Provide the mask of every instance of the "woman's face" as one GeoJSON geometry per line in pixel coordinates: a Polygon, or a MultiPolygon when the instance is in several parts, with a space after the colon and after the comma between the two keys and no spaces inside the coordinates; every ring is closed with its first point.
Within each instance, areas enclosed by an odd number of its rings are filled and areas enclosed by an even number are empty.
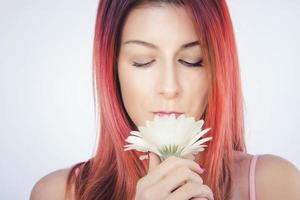
{"type": "Polygon", "coordinates": [[[152,120],[157,112],[180,112],[199,120],[205,109],[207,102],[208,85],[207,66],[200,64],[203,57],[199,44],[195,43],[198,39],[192,21],[184,8],[167,5],[161,7],[150,5],[139,7],[131,11],[126,20],[122,31],[121,44],[118,60],[118,75],[125,109],[136,126],[145,125],[145,120],[152,120]],[[188,63],[195,63],[194,67],[188,63]],[[141,64],[147,64],[143,66],[136,66],[141,64]]]}

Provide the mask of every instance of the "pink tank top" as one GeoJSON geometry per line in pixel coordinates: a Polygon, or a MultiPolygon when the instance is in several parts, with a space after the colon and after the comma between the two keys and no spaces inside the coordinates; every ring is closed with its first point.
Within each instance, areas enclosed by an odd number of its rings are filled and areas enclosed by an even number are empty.
{"type": "Polygon", "coordinates": [[[255,174],[256,162],[259,155],[254,155],[251,160],[249,174],[249,188],[250,196],[250,200],[256,200],[256,189],[255,178],[255,174]]]}

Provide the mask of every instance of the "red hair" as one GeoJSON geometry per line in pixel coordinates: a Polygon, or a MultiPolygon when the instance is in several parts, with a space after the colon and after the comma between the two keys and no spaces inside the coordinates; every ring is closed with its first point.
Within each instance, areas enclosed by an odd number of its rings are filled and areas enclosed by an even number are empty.
{"type": "Polygon", "coordinates": [[[120,0],[116,1],[106,0],[101,0],[98,8],[95,31],[93,58],[93,80],[96,96],[95,101],[99,116],[99,140],[97,149],[94,156],[86,162],[78,163],[72,167],[68,177],[66,195],[68,196],[73,185],[76,200],[133,199],[135,194],[136,184],[139,179],[147,174],[148,165],[146,160],[139,161],[140,152],[134,151],[124,151],[125,140],[131,130],[138,130],[125,110],[121,97],[119,82],[117,72],[117,61],[120,44],[120,38],[125,19],[131,9],[142,3],[171,4],[178,6],[184,6],[194,19],[194,23],[204,55],[204,63],[209,63],[210,81],[210,86],[207,106],[203,116],[205,120],[205,127],[212,127],[207,136],[213,136],[213,140],[209,141],[207,149],[203,152],[204,160],[202,164],[208,171],[202,177],[204,181],[212,190],[216,200],[225,200],[230,198],[232,182],[231,175],[234,151],[246,152],[244,137],[244,118],[243,114],[244,104],[241,87],[239,67],[236,44],[230,14],[225,0],[175,0],[171,1],[165,0],[120,0]],[[79,176],[75,176],[75,171],[79,167],[79,176]]]}

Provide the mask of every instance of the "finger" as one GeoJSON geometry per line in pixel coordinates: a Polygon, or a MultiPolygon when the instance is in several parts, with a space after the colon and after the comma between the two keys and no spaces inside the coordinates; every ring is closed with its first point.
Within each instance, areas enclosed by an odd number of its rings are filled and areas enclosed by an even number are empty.
{"type": "Polygon", "coordinates": [[[148,185],[154,184],[164,177],[171,171],[172,171],[177,168],[184,166],[188,168],[197,173],[202,174],[204,170],[200,168],[200,166],[195,162],[190,160],[177,157],[173,156],[171,156],[169,157],[161,163],[153,168],[152,168],[150,172],[148,172],[147,179],[146,177],[148,185]]]}
{"type": "Polygon", "coordinates": [[[197,173],[196,173],[188,168],[184,167],[180,167],[171,172],[158,183],[157,186],[158,188],[162,188],[169,193],[170,193],[174,190],[175,190],[189,181],[193,181],[198,183],[199,185],[203,184],[203,180],[199,174],[197,173]]]}
{"type": "Polygon", "coordinates": [[[160,164],[161,162],[160,157],[156,154],[152,152],[150,152],[148,153],[149,157],[149,160],[148,173],[154,169],[152,168],[154,168],[160,164]]]}
{"type": "Polygon", "coordinates": [[[210,189],[207,185],[200,185],[197,183],[189,181],[190,182],[188,182],[173,192],[167,197],[167,200],[178,200],[196,198],[206,198],[209,200],[214,200],[212,191],[210,189]]]}
{"type": "Polygon", "coordinates": [[[195,193],[197,194],[193,195],[193,197],[206,198],[209,200],[214,200],[214,196],[212,191],[209,186],[208,186],[204,184],[199,187],[201,187],[201,191],[196,188],[195,193]]]}

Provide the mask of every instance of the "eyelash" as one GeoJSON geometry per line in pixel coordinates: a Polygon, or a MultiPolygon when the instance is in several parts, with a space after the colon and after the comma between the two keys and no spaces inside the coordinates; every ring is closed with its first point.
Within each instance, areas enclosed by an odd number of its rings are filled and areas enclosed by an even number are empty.
{"type": "MultiPolygon", "coordinates": [[[[202,58],[199,62],[193,63],[189,63],[185,61],[181,60],[179,61],[183,61],[182,62],[190,67],[202,67],[203,65],[203,60],[202,58]]],[[[146,67],[152,63],[153,62],[154,62],[154,60],[147,63],[138,63],[134,62],[133,65],[133,66],[138,67],[146,67]]]]}

